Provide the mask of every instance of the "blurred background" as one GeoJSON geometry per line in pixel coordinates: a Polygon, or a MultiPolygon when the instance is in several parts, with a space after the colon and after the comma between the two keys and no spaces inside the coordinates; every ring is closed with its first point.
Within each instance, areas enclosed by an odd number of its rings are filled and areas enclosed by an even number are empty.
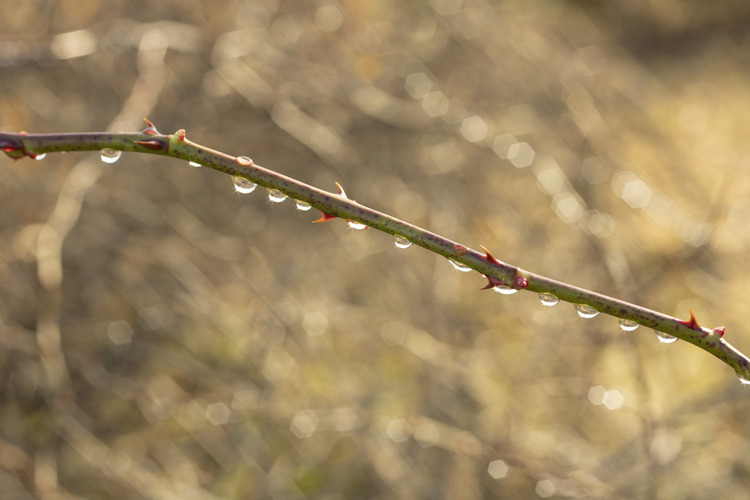
{"type": "MultiPolygon", "coordinates": [[[[742,498],[750,487],[749,394],[729,367],[688,343],[661,344],[650,329],[623,333],[613,317],[579,318],[569,303],[546,308],[532,292],[506,296],[479,291],[486,281],[476,273],[457,273],[446,260],[419,248],[397,249],[388,234],[352,230],[342,221],[311,225],[320,213],[296,211],[294,202],[272,203],[263,191],[237,195],[228,176],[164,157],[127,154],[111,166],[94,153],[50,154],[41,161],[0,159],[0,498],[474,499],[479,498],[742,498]]],[[[0,130],[37,132],[140,131],[147,116],[165,134],[185,127],[189,139],[333,191],[338,180],[352,199],[470,246],[486,245],[502,261],[684,318],[692,308],[703,327],[727,326],[727,341],[750,352],[747,318],[750,184],[747,117],[750,113],[750,4],[744,1],[611,0],[225,1],[4,1],[0,2],[0,130]]]]}

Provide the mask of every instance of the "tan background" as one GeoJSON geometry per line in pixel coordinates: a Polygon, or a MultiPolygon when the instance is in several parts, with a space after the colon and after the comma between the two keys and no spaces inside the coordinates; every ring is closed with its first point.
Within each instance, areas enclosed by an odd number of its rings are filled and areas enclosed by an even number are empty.
{"type": "MultiPolygon", "coordinates": [[[[41,161],[0,159],[0,495],[4,498],[548,498],[742,498],[750,488],[749,394],[728,366],[684,342],[661,346],[650,330],[622,333],[613,318],[580,319],[568,303],[544,308],[531,292],[507,297],[479,291],[483,278],[454,271],[444,259],[417,248],[398,250],[386,234],[351,230],[341,221],[313,226],[317,213],[296,211],[292,200],[276,206],[262,192],[235,194],[228,176],[168,159],[129,153],[109,167],[94,153],[51,154],[41,161]]],[[[0,130],[62,132],[141,129],[147,115],[163,133],[186,128],[190,139],[330,190],[338,180],[353,199],[476,248],[482,243],[505,262],[682,317],[690,307],[704,326],[727,325],[727,340],[750,352],[747,322],[750,175],[747,171],[750,104],[750,7],[747,2],[659,1],[346,1],[112,2],[0,2],[0,130]]]]}

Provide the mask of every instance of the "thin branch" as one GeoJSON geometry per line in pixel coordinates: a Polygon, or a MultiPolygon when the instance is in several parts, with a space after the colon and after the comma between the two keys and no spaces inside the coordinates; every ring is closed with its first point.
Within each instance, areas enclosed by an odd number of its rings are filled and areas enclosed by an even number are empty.
{"type": "Polygon", "coordinates": [[[461,266],[478,271],[488,279],[487,288],[493,288],[502,293],[513,293],[519,290],[535,291],[548,301],[562,300],[576,305],[582,317],[590,317],[602,313],[619,318],[624,329],[640,325],[686,341],[712,354],[733,368],[743,384],[750,384],[750,359],[724,340],[725,327],[704,328],[699,325],[691,312],[689,320],[681,320],[662,313],[535,274],[497,260],[483,247],[481,252],[362,205],[348,198],[340,185],[338,194],[327,192],[257,165],[246,157],[234,157],[196,144],[186,139],[184,130],[180,130],[171,135],[162,135],[147,119],[148,127],[139,133],[21,134],[0,132],[0,148],[11,158],[34,157],[51,152],[107,150],[147,153],[169,156],[200,164],[249,181],[266,188],[277,190],[294,199],[304,202],[321,211],[324,215],[316,223],[338,218],[359,223],[392,235],[404,238],[410,242],[449,259],[461,266]]]}

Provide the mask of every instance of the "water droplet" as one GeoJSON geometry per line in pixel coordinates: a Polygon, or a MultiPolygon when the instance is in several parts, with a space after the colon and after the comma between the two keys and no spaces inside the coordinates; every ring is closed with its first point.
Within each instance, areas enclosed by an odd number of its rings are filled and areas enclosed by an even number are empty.
{"type": "Polygon", "coordinates": [[[121,151],[109,148],[105,148],[101,150],[101,160],[106,163],[110,164],[114,163],[118,161],[121,155],[121,151]]]}
{"type": "Polygon", "coordinates": [[[506,285],[500,285],[493,287],[493,291],[494,291],[501,294],[508,295],[514,294],[518,292],[519,290],[506,285]]]}
{"type": "Polygon", "coordinates": [[[243,194],[247,194],[253,192],[257,186],[256,184],[242,177],[232,176],[232,179],[236,192],[243,194]]]}
{"type": "Polygon", "coordinates": [[[202,164],[198,163],[199,162],[190,161],[189,164],[192,167],[197,167],[195,168],[202,167],[202,164]]]}
{"type": "Polygon", "coordinates": [[[581,304],[575,304],[575,308],[578,314],[581,318],[588,319],[596,317],[600,313],[597,310],[587,305],[581,304]]]}
{"type": "Polygon", "coordinates": [[[39,153],[41,154],[37,154],[34,157],[35,160],[42,160],[46,157],[46,153],[39,153]]]}
{"type": "Polygon", "coordinates": [[[254,164],[253,160],[246,156],[238,156],[235,161],[240,165],[249,166],[254,164]]]}
{"type": "Polygon", "coordinates": [[[739,373],[737,373],[740,383],[744,385],[750,385],[750,379],[747,378],[743,375],[739,373]]]}
{"type": "Polygon", "coordinates": [[[656,335],[659,342],[666,344],[670,344],[678,340],[678,337],[674,336],[671,335],[660,331],[654,330],[654,332],[656,335]]]}
{"type": "Polygon", "coordinates": [[[622,319],[619,319],[619,325],[621,329],[625,332],[630,332],[634,331],[639,327],[638,323],[635,322],[630,320],[624,319],[620,318],[622,319]]]}
{"type": "Polygon", "coordinates": [[[347,221],[350,228],[357,230],[362,230],[367,228],[368,226],[364,224],[354,221],[348,220],[350,221],[347,221]]]}
{"type": "Polygon", "coordinates": [[[268,187],[267,192],[269,200],[276,203],[280,203],[284,201],[287,197],[287,195],[275,189],[269,188],[268,187]]]}
{"type": "Polygon", "coordinates": [[[394,238],[394,243],[397,248],[404,249],[409,248],[412,244],[409,240],[404,237],[399,235],[395,235],[394,238]]]}
{"type": "Polygon", "coordinates": [[[542,305],[551,307],[557,304],[558,304],[559,300],[555,295],[548,293],[541,293],[538,295],[542,305]]]}
{"type": "Polygon", "coordinates": [[[300,200],[296,200],[296,208],[301,211],[307,211],[311,209],[311,205],[305,202],[300,200]]]}
{"type": "Polygon", "coordinates": [[[455,269],[462,272],[468,272],[472,270],[471,268],[465,265],[455,261],[451,259],[448,259],[455,269]]]}

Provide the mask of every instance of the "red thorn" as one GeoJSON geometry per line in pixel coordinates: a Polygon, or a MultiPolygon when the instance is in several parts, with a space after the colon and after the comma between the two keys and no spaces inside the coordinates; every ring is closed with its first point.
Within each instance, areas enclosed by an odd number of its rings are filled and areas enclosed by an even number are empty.
{"type": "Polygon", "coordinates": [[[164,141],[158,140],[149,140],[145,141],[134,141],[134,143],[144,147],[151,150],[158,150],[167,149],[167,145],[164,141]]]}
{"type": "Polygon", "coordinates": [[[338,216],[322,212],[322,216],[321,218],[314,221],[312,222],[315,223],[322,223],[327,222],[334,219],[338,217],[338,216]]]}
{"type": "Polygon", "coordinates": [[[700,331],[702,331],[702,329],[698,323],[695,317],[693,312],[689,308],[690,316],[689,320],[678,320],[678,322],[693,330],[700,331]]]}
{"type": "Polygon", "coordinates": [[[159,133],[155,126],[153,124],[150,120],[144,117],[144,121],[146,122],[148,126],[143,130],[140,132],[146,135],[158,135],[159,133]]]}
{"type": "Polygon", "coordinates": [[[2,140],[4,141],[0,141],[0,149],[6,153],[16,151],[20,149],[21,147],[17,144],[12,141],[8,140],[2,140]]]}
{"type": "Polygon", "coordinates": [[[180,129],[174,133],[178,141],[183,142],[185,141],[186,137],[186,133],[185,129],[180,129]]]}
{"type": "Polygon", "coordinates": [[[480,247],[485,253],[485,259],[489,262],[493,264],[501,264],[484,246],[480,245],[480,247]]]}
{"type": "Polygon", "coordinates": [[[339,196],[342,196],[343,198],[348,199],[348,198],[344,190],[341,185],[337,182],[335,182],[335,183],[338,188],[339,192],[339,196]]]}
{"type": "Polygon", "coordinates": [[[502,280],[493,276],[489,275],[483,275],[488,281],[487,285],[481,288],[481,290],[490,289],[491,289],[497,286],[507,286],[507,284],[502,280]]]}
{"type": "Polygon", "coordinates": [[[713,334],[719,336],[721,339],[724,335],[726,330],[726,327],[722,326],[721,326],[713,329],[713,334]]]}

